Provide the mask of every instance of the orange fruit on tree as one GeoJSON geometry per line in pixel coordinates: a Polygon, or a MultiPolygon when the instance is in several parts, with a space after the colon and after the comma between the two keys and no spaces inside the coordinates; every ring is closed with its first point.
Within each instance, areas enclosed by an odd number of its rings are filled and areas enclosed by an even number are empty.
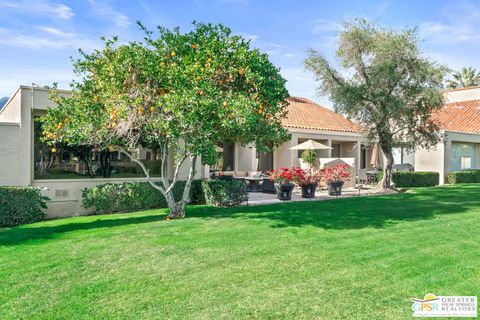
{"type": "Polygon", "coordinates": [[[171,54],[172,57],[176,57],[176,55],[177,55],[175,51],[172,51],[171,54]]]}
{"type": "Polygon", "coordinates": [[[200,75],[199,77],[198,75],[195,79],[198,81],[202,80],[201,79],[200,75]]]}
{"type": "Polygon", "coordinates": [[[154,112],[155,110],[156,109],[152,106],[149,108],[150,112],[154,112]]]}
{"type": "Polygon", "coordinates": [[[196,43],[192,44],[192,47],[193,49],[197,49],[199,47],[198,44],[194,44],[196,43]]]}
{"type": "Polygon", "coordinates": [[[240,75],[244,75],[245,71],[245,69],[243,68],[239,68],[238,72],[240,75]]]}
{"type": "Polygon", "coordinates": [[[229,106],[228,105],[228,104],[225,100],[223,103],[224,108],[225,107],[229,106]]]}
{"type": "Polygon", "coordinates": [[[51,147],[51,152],[54,153],[58,152],[57,151],[57,150],[54,146],[52,149],[51,147]]]}

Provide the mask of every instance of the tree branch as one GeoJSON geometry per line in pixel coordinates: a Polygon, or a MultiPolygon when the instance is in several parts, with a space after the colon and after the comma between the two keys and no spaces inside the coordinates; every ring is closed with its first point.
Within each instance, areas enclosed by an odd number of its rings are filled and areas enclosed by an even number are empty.
{"type": "Polygon", "coordinates": [[[149,182],[151,186],[160,191],[161,191],[164,197],[166,193],[164,188],[156,184],[151,180],[151,175],[150,177],[149,171],[145,166],[140,160],[136,159],[128,152],[123,148],[119,146],[115,146],[114,148],[118,151],[124,154],[132,161],[136,163],[141,167],[145,174],[148,182],[149,182]]]}

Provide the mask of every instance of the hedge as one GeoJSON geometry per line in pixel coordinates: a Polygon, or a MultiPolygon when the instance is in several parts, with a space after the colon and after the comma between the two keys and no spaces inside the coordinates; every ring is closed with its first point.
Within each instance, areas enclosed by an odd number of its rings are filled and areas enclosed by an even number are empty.
{"type": "Polygon", "coordinates": [[[208,205],[220,207],[237,206],[243,202],[248,200],[248,196],[247,187],[244,181],[238,180],[230,180],[213,179],[209,180],[204,180],[202,184],[205,200],[208,205]]]}
{"type": "Polygon", "coordinates": [[[467,183],[480,183],[480,170],[465,170],[461,171],[449,172],[447,175],[448,181],[450,184],[467,183]]]}
{"type": "MultiPolygon", "coordinates": [[[[147,182],[126,182],[117,184],[109,183],[100,185],[82,190],[82,195],[83,199],[82,204],[84,208],[95,208],[95,213],[104,213],[125,212],[139,210],[158,208],[167,208],[166,200],[159,190],[155,189],[147,182]]],[[[193,180],[191,190],[191,204],[204,204],[205,202],[203,195],[201,180],[193,180]]],[[[174,195],[176,199],[180,199],[183,193],[185,181],[178,181],[173,190],[174,195]]]]}
{"type": "Polygon", "coordinates": [[[0,227],[11,227],[23,224],[31,223],[43,220],[45,219],[45,213],[41,210],[47,208],[45,201],[49,199],[41,195],[39,189],[32,187],[2,187],[0,189],[0,227]]]}
{"type": "MultiPolygon", "coordinates": [[[[426,172],[417,171],[413,172],[409,171],[393,171],[392,174],[392,180],[396,187],[428,187],[435,186],[439,184],[439,172],[432,172],[424,171],[426,172]]],[[[378,177],[379,181],[383,178],[383,173],[379,173],[378,177]]]]}

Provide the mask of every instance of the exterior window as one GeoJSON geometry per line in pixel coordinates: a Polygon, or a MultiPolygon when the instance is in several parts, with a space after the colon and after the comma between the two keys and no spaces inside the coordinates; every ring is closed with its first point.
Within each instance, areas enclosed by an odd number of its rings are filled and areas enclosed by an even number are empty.
{"type": "Polygon", "coordinates": [[[463,170],[468,169],[472,169],[471,162],[471,157],[461,157],[461,169],[463,170]]]}
{"type": "Polygon", "coordinates": [[[330,146],[334,149],[331,150],[331,157],[334,158],[340,158],[340,153],[341,155],[340,149],[341,145],[339,144],[333,144],[330,146]]]}
{"type": "Polygon", "coordinates": [[[472,143],[466,143],[452,142],[451,157],[451,166],[450,171],[457,171],[476,168],[477,154],[477,145],[472,143]]]}
{"type": "MultiPolygon", "coordinates": [[[[89,146],[76,147],[58,146],[54,150],[40,139],[42,130],[40,122],[34,121],[34,160],[34,179],[65,179],[100,178],[120,178],[143,177],[145,176],[142,169],[125,155],[105,150],[99,150],[89,146]]],[[[150,169],[150,174],[154,176],[160,176],[161,161],[156,159],[158,155],[152,150],[139,149],[136,157],[142,160],[146,167],[150,169]]]]}

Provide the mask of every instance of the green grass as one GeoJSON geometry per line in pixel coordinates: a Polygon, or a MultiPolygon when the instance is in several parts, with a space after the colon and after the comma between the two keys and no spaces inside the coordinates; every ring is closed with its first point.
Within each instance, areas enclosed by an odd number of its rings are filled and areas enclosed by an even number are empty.
{"type": "Polygon", "coordinates": [[[187,220],[164,221],[165,210],[155,210],[138,213],[74,218],[38,223],[10,229],[0,229],[0,319],[250,319],[254,318],[271,319],[411,319],[411,297],[420,297],[429,292],[439,295],[480,295],[480,186],[475,184],[414,190],[400,195],[356,198],[223,209],[204,207],[189,207],[187,220]]]}

